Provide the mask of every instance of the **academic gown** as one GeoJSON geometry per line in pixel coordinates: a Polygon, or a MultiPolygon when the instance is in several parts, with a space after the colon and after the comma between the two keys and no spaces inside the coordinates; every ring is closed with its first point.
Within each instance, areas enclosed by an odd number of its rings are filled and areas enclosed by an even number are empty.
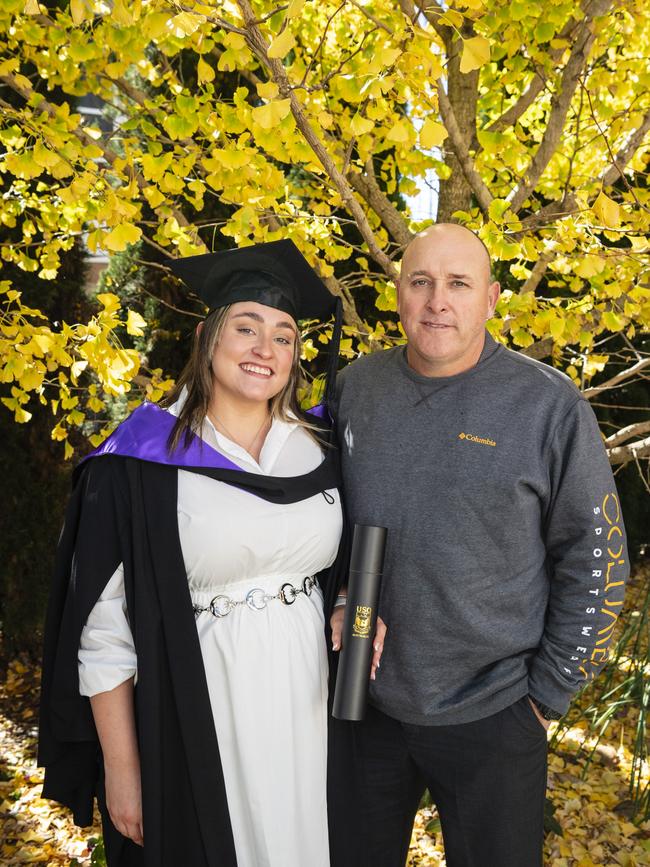
{"type": "MultiPolygon", "coordinates": [[[[339,485],[337,450],[326,447],[324,462],[310,474],[289,478],[267,477],[245,472],[194,440],[189,448],[167,456],[163,447],[174,419],[154,405],[144,405],[77,471],[57,554],[54,580],[46,624],[40,724],[39,763],[46,768],[43,794],[72,808],[77,825],[90,825],[95,793],[102,810],[109,863],[117,865],[236,867],[236,859],[217,739],[178,532],[177,485],[179,467],[224,481],[274,502],[295,502],[339,485]],[[146,850],[141,849],[115,831],[103,806],[102,764],[90,703],[79,694],[78,655],[80,635],[89,614],[120,561],[124,569],[124,584],[130,623],[138,656],[138,685],[134,692],[141,765],[146,850]]],[[[347,532],[334,566],[318,577],[324,590],[326,619],[344,575],[347,552],[347,532]]],[[[343,839],[336,830],[331,863],[336,864],[343,839]]],[[[340,789],[330,778],[330,795],[340,789]]],[[[340,730],[335,742],[343,743],[340,730]]]]}

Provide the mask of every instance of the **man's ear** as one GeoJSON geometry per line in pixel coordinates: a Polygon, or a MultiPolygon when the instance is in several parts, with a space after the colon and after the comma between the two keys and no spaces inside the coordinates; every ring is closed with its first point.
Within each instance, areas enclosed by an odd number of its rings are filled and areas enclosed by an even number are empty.
{"type": "Polygon", "coordinates": [[[494,315],[495,309],[501,290],[499,281],[495,281],[488,286],[488,314],[487,319],[490,319],[494,315]]]}

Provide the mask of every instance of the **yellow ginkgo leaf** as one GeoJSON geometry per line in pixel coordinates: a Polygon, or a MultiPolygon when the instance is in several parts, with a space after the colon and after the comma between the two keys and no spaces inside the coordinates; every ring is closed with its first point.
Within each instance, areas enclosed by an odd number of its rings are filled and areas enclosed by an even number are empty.
{"type": "Polygon", "coordinates": [[[129,310],[128,313],[126,326],[128,334],[135,336],[142,336],[144,333],[143,328],[146,327],[146,321],[140,314],[133,310],[129,310]]]}
{"type": "Polygon", "coordinates": [[[130,11],[122,0],[114,0],[112,7],[111,16],[115,22],[122,26],[130,26],[133,24],[134,20],[133,16],[130,11]]]}
{"type": "Polygon", "coordinates": [[[37,345],[43,354],[47,353],[53,345],[53,339],[50,335],[44,334],[37,334],[33,336],[33,340],[37,345]]]}
{"type": "Polygon", "coordinates": [[[273,99],[277,97],[279,92],[278,85],[272,81],[262,82],[257,84],[257,92],[260,97],[264,99],[273,99]]]}
{"type": "Polygon", "coordinates": [[[274,38],[270,45],[268,52],[269,59],[281,59],[286,56],[295,44],[295,38],[292,32],[286,27],[279,35],[274,38]]]}
{"type": "Polygon", "coordinates": [[[61,161],[61,157],[56,153],[46,148],[42,142],[38,141],[34,144],[33,157],[34,161],[40,166],[44,168],[49,169],[55,166],[61,161]]]}
{"type": "Polygon", "coordinates": [[[392,142],[399,143],[406,143],[409,139],[410,126],[407,120],[401,119],[394,124],[388,131],[386,135],[386,139],[392,142]]]}
{"type": "Polygon", "coordinates": [[[16,57],[3,60],[0,64],[0,75],[7,75],[14,71],[18,69],[20,65],[20,61],[16,57]]]}
{"type": "Polygon", "coordinates": [[[73,23],[77,26],[81,24],[89,15],[88,12],[88,8],[86,4],[86,0],[70,0],[70,11],[73,23]]]}
{"type": "Polygon", "coordinates": [[[485,37],[477,36],[463,41],[463,50],[460,67],[461,73],[467,73],[482,66],[490,60],[490,43],[485,37]]]}
{"type": "Polygon", "coordinates": [[[609,310],[602,313],[601,321],[605,328],[611,332],[615,332],[621,330],[625,323],[615,312],[609,310]]]}
{"type": "Polygon", "coordinates": [[[550,318],[549,325],[549,329],[552,336],[557,341],[564,333],[566,322],[559,314],[555,314],[550,318]]]}
{"type": "Polygon", "coordinates": [[[169,21],[168,25],[175,37],[180,38],[190,35],[196,31],[201,23],[199,17],[188,12],[182,12],[172,17],[169,21]]]}
{"type": "Polygon", "coordinates": [[[41,387],[44,377],[44,373],[33,366],[29,368],[27,368],[19,380],[21,389],[28,391],[34,390],[41,387]]]}
{"type": "Polygon", "coordinates": [[[371,131],[374,127],[374,122],[357,113],[352,119],[350,125],[350,129],[355,136],[361,136],[371,131]]]}
{"type": "Polygon", "coordinates": [[[597,254],[587,254],[582,256],[575,270],[577,275],[586,279],[601,273],[604,270],[606,263],[605,259],[601,256],[597,254]]]}
{"type": "Polygon", "coordinates": [[[123,251],[130,244],[136,243],[140,238],[142,233],[140,228],[130,223],[122,223],[114,228],[103,240],[102,246],[111,251],[116,252],[123,251]]]}
{"type": "Polygon", "coordinates": [[[256,107],[252,111],[253,120],[263,129],[268,130],[272,129],[288,115],[291,109],[290,98],[280,100],[274,100],[264,105],[256,107]]]}
{"type": "Polygon", "coordinates": [[[592,210],[601,223],[608,228],[615,228],[619,226],[621,221],[620,214],[620,208],[618,204],[601,191],[593,205],[592,210]]]}
{"type": "Polygon", "coordinates": [[[26,0],[26,2],[23,11],[24,15],[41,15],[41,10],[39,6],[38,0],[26,0]]]}
{"type": "Polygon", "coordinates": [[[150,206],[155,209],[165,200],[165,196],[155,187],[148,187],[144,189],[144,194],[150,206]]]}
{"type": "Polygon", "coordinates": [[[632,249],[635,253],[642,252],[646,252],[650,244],[650,240],[644,235],[640,236],[628,236],[631,243],[632,249]]]}
{"type": "Polygon", "coordinates": [[[215,72],[212,66],[205,61],[204,61],[202,57],[199,57],[197,68],[198,81],[201,83],[210,82],[214,80],[215,76],[215,72]]]}
{"type": "Polygon", "coordinates": [[[115,312],[120,306],[120,298],[113,293],[101,293],[96,296],[107,312],[110,313],[115,312]]]}
{"type": "Polygon", "coordinates": [[[447,136],[447,131],[443,124],[428,117],[424,123],[420,131],[420,143],[423,148],[429,149],[435,147],[439,147],[447,136]]]}
{"type": "Polygon", "coordinates": [[[297,17],[302,11],[305,4],[306,0],[291,0],[287,9],[287,17],[292,18],[297,17]]]}

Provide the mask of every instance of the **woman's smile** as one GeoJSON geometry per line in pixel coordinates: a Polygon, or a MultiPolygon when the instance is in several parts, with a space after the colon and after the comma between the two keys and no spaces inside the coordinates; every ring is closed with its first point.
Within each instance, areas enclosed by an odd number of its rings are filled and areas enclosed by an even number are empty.
{"type": "Polygon", "coordinates": [[[260,376],[264,378],[267,378],[273,375],[273,371],[271,368],[250,363],[241,363],[240,368],[247,374],[255,376],[260,376]]]}

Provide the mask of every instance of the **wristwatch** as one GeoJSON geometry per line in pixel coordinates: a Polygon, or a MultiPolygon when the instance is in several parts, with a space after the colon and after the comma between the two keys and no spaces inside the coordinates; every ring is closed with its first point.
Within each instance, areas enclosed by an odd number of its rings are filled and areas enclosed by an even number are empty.
{"type": "Polygon", "coordinates": [[[529,697],[545,720],[552,721],[560,720],[565,715],[544,704],[532,696],[529,697]]]}

